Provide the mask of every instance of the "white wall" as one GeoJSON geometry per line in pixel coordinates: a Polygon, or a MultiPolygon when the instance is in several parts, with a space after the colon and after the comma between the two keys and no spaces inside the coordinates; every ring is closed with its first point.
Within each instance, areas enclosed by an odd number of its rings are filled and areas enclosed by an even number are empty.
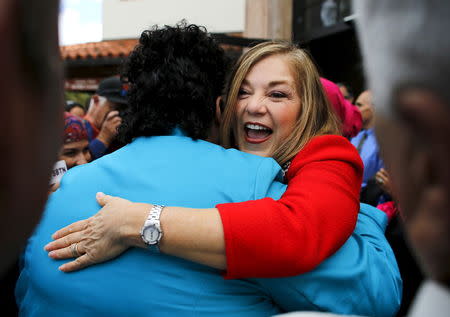
{"type": "Polygon", "coordinates": [[[185,19],[190,23],[192,23],[205,26],[209,32],[243,32],[245,25],[245,0],[103,0],[103,40],[133,38],[139,37],[141,32],[154,24],[163,25],[173,25],[180,20],[185,19]]]}

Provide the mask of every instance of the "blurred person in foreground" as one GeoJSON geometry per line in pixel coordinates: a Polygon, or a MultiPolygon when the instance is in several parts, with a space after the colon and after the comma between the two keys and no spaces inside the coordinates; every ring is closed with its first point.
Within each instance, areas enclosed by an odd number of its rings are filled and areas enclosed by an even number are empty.
{"type": "MultiPolygon", "coordinates": [[[[224,75],[223,52],[201,28],[181,25],[177,27],[155,28],[143,33],[139,44],[131,55],[126,75],[131,85],[130,112],[125,115],[122,133],[131,144],[92,163],[73,169],[64,177],[61,187],[51,198],[42,222],[26,249],[23,268],[17,288],[18,302],[24,315],[80,314],[123,315],[163,314],[260,316],[307,307],[334,311],[365,312],[380,316],[392,314],[399,302],[401,284],[393,255],[382,234],[386,216],[375,209],[362,210],[355,233],[339,251],[310,274],[281,279],[223,280],[221,270],[170,256],[170,241],[178,236],[180,227],[187,229],[188,239],[180,239],[186,244],[185,253],[207,254],[212,248],[192,250],[192,246],[203,246],[211,236],[220,236],[223,251],[211,254],[212,261],[222,266],[224,242],[219,212],[180,211],[175,213],[159,205],[137,204],[144,207],[144,212],[137,215],[122,208],[124,218],[131,219],[132,227],[117,226],[117,212],[111,211],[94,216],[95,220],[105,220],[106,227],[126,232],[139,248],[132,248],[117,258],[67,275],[56,269],[63,263],[51,259],[66,258],[55,250],[50,258],[43,249],[53,231],[76,220],[89,217],[97,208],[93,194],[100,189],[135,200],[206,208],[222,202],[250,200],[268,195],[279,199],[285,186],[275,181],[282,170],[272,159],[220,147],[201,139],[216,140],[214,120],[221,113],[214,104],[221,91],[224,75]],[[170,221],[177,221],[178,227],[169,228],[170,221]],[[355,293],[364,293],[365,299],[358,298],[355,293]],[[162,231],[165,243],[159,243],[162,231]]],[[[306,160],[302,165],[314,161],[306,171],[337,164],[342,169],[330,168],[328,172],[339,173],[346,169],[342,185],[353,192],[347,199],[357,205],[362,167],[356,151],[345,138],[324,132],[338,131],[334,115],[327,102],[316,70],[305,53],[292,45],[280,43],[265,43],[252,49],[244,56],[231,85],[234,96],[225,110],[231,120],[226,131],[239,127],[240,131],[236,138],[239,147],[249,152],[270,155],[272,149],[293,127],[282,123],[299,121],[312,129],[312,134],[324,130],[293,165],[297,170],[288,173],[291,183],[295,172],[310,183],[318,180],[318,175],[308,177],[298,162],[306,160]],[[326,140],[337,142],[330,149],[340,148],[354,165],[330,159],[326,164],[317,159],[317,145],[327,146],[326,140]],[[299,93],[296,89],[305,89],[306,85],[313,87],[313,94],[299,93]],[[259,130],[264,120],[273,134],[259,130]],[[259,123],[243,124],[241,120],[248,116],[259,123]],[[304,116],[298,117],[301,98],[305,98],[302,104],[304,116]],[[296,65],[294,73],[288,65],[296,65]],[[267,98],[260,102],[261,93],[267,98]],[[305,120],[317,116],[318,120],[305,120]]],[[[101,226],[93,229],[91,238],[105,238],[109,244],[96,251],[112,251],[112,258],[127,249],[112,232],[96,235],[101,226]]],[[[89,243],[74,241],[65,251],[80,262],[91,256],[86,253],[89,243]]],[[[290,200],[299,198],[300,182],[290,189],[290,200]]],[[[254,217],[243,219],[248,227],[271,226],[255,223],[254,217]]],[[[340,179],[322,176],[321,188],[340,179]]],[[[286,229],[276,227],[273,232],[285,235],[286,229]]],[[[74,231],[68,242],[81,234],[74,231]]],[[[286,213],[286,224],[294,224],[286,213]]],[[[307,230],[316,230],[314,225],[307,224],[307,230]]],[[[254,270],[259,269],[260,263],[253,263],[254,270]]],[[[294,136],[303,135],[299,127],[294,136]]],[[[266,254],[267,250],[259,248],[260,253],[266,254]]],[[[295,147],[290,155],[297,155],[295,147]]],[[[286,268],[293,264],[283,263],[286,268]]]]}
{"type": "Polygon", "coordinates": [[[0,64],[3,74],[0,80],[0,93],[2,99],[0,132],[2,136],[0,143],[1,152],[0,169],[0,210],[2,217],[0,228],[0,306],[4,315],[15,315],[15,304],[13,296],[13,287],[17,272],[15,263],[26,241],[40,218],[47,194],[51,168],[57,155],[60,139],[62,109],[60,105],[63,101],[62,86],[62,70],[58,42],[58,0],[43,1],[35,0],[1,0],[0,5],[0,35],[2,42],[0,53],[0,64]]]}
{"type": "Polygon", "coordinates": [[[95,94],[91,97],[87,113],[84,118],[87,122],[86,126],[88,131],[89,143],[89,148],[94,160],[118,148],[114,144],[117,134],[117,130],[122,121],[121,116],[127,107],[126,90],[125,86],[118,77],[110,77],[101,81],[95,94]]]}
{"type": "Polygon", "coordinates": [[[68,112],[73,115],[82,118],[84,117],[86,113],[85,108],[79,103],[71,100],[67,100],[69,101],[66,101],[65,111],[68,112]]]}
{"type": "Polygon", "coordinates": [[[398,0],[394,1],[383,0],[381,1],[355,1],[355,8],[358,16],[359,33],[369,81],[377,104],[377,124],[376,131],[384,159],[392,177],[394,192],[399,201],[411,247],[429,280],[424,283],[416,298],[408,316],[448,316],[450,309],[450,141],[450,91],[448,87],[450,75],[450,42],[447,32],[450,26],[450,2],[433,0],[425,1],[398,0]]]}
{"type": "MultiPolygon", "coordinates": [[[[0,146],[2,150],[0,197],[2,220],[0,226],[0,277],[4,274],[6,269],[14,262],[41,215],[42,208],[46,199],[51,168],[57,155],[62,127],[62,70],[59,58],[57,18],[58,18],[58,1],[54,0],[45,1],[31,0],[1,0],[0,5],[0,35],[2,39],[2,47],[0,51],[0,66],[4,75],[0,81],[0,93],[2,97],[2,122],[0,126],[1,137],[0,146]]],[[[3,281],[0,286],[5,287],[3,281]]]]}
{"type": "MultiPolygon", "coordinates": [[[[389,0],[356,0],[354,4],[358,25],[358,32],[370,87],[372,88],[377,106],[377,122],[376,131],[385,162],[391,173],[394,191],[401,205],[406,231],[411,247],[428,279],[421,287],[408,314],[409,317],[418,317],[429,316],[440,317],[448,316],[450,309],[450,140],[450,93],[448,87],[450,75],[450,42],[447,31],[450,27],[450,2],[435,0],[422,1],[400,0],[393,1],[389,0]]],[[[294,313],[299,316],[318,316],[318,313],[294,313]]]]}

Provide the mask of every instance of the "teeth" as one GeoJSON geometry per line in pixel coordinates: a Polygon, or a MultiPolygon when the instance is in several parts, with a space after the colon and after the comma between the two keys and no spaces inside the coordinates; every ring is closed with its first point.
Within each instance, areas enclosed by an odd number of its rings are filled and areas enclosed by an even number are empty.
{"type": "Polygon", "coordinates": [[[246,124],[245,127],[249,129],[256,130],[271,130],[267,128],[256,124],[246,124]]]}

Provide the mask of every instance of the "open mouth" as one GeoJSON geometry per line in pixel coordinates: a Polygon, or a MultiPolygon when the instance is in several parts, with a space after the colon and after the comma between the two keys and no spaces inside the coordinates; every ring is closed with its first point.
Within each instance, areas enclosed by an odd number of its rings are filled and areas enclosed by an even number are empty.
{"type": "Polygon", "coordinates": [[[245,137],[247,142],[256,144],[264,142],[269,139],[272,133],[273,133],[272,129],[258,123],[247,123],[244,125],[245,137]]]}

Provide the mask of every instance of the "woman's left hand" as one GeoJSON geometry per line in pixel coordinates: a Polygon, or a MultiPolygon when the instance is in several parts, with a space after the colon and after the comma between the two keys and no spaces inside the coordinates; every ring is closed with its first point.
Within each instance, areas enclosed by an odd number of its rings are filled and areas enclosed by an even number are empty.
{"type": "Polygon", "coordinates": [[[76,271],[97,263],[105,262],[118,256],[128,249],[133,244],[126,238],[130,230],[139,231],[138,227],[142,225],[145,221],[146,215],[142,213],[142,208],[150,210],[147,204],[137,204],[121,198],[97,193],[97,200],[101,206],[104,206],[97,214],[87,219],[79,221],[59,230],[52,235],[54,241],[46,245],[44,249],[49,252],[49,257],[56,259],[76,258],[75,260],[64,264],[58,268],[62,271],[67,272],[76,271]],[[130,211],[138,209],[140,212],[134,213],[130,211]]]}

